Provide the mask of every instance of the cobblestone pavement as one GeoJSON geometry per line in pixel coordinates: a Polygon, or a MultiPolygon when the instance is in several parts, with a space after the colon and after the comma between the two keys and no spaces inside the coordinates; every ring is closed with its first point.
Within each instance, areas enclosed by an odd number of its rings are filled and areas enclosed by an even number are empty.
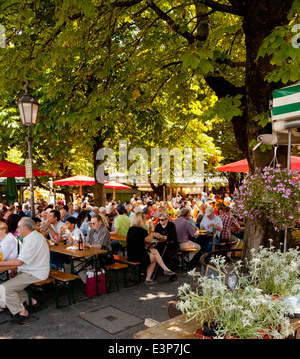
{"type": "MultiPolygon", "coordinates": [[[[151,318],[160,322],[168,319],[167,310],[168,302],[176,299],[179,286],[186,282],[194,283],[193,279],[186,273],[179,273],[177,282],[169,282],[169,278],[159,273],[156,285],[145,285],[143,281],[134,286],[126,288],[120,282],[120,291],[111,293],[107,293],[85,300],[84,287],[81,281],[77,280],[76,287],[78,304],[67,305],[68,294],[63,287],[61,291],[61,300],[62,308],[57,309],[55,305],[55,293],[54,288],[47,288],[47,300],[48,308],[37,311],[21,324],[11,324],[5,321],[10,319],[9,312],[0,313],[0,338],[11,339],[29,339],[33,338],[50,339],[133,339],[136,332],[145,328],[144,319],[151,318]],[[101,317],[103,308],[107,308],[107,316],[104,321],[101,317]],[[107,326],[102,326],[105,320],[107,326]]],[[[34,297],[42,303],[41,293],[37,293],[34,297]]]]}

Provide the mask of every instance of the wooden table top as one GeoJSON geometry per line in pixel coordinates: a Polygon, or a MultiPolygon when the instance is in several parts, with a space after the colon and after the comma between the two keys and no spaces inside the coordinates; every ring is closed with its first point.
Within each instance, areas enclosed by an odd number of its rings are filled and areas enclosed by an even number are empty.
{"type": "Polygon", "coordinates": [[[0,274],[10,270],[14,270],[18,268],[17,266],[7,266],[5,267],[0,267],[0,274]]]}
{"type": "MultiPolygon", "coordinates": [[[[186,316],[182,314],[173,318],[163,322],[154,326],[140,331],[134,334],[134,339],[195,339],[194,332],[199,328],[199,324],[194,320],[186,321],[186,316]]],[[[296,335],[296,339],[300,339],[300,333],[298,333],[300,329],[300,318],[293,318],[289,321],[291,322],[291,326],[294,331],[296,335]]]]}
{"type": "Polygon", "coordinates": [[[194,332],[199,328],[199,324],[193,320],[186,323],[186,315],[180,315],[154,326],[140,331],[134,334],[134,339],[195,339],[194,332]]]}
{"type": "Polygon", "coordinates": [[[89,248],[85,247],[81,252],[78,248],[74,249],[68,249],[69,247],[73,247],[73,246],[69,244],[63,245],[65,244],[59,242],[57,246],[50,244],[49,243],[49,247],[50,251],[67,255],[78,258],[80,258],[97,255],[100,254],[106,254],[107,250],[93,248],[89,248]]]}

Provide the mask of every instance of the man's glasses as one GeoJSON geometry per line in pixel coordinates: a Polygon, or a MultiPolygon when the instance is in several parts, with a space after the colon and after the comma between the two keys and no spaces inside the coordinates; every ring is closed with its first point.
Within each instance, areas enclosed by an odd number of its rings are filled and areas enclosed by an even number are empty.
{"type": "Polygon", "coordinates": [[[166,219],[159,219],[160,223],[162,221],[168,220],[166,219]]]}

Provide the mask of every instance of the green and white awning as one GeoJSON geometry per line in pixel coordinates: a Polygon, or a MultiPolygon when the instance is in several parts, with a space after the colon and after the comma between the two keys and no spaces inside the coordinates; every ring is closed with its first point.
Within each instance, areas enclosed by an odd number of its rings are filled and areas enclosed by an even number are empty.
{"type": "Polygon", "coordinates": [[[273,91],[272,121],[279,121],[297,118],[300,118],[300,82],[297,82],[296,84],[283,88],[273,91]]]}

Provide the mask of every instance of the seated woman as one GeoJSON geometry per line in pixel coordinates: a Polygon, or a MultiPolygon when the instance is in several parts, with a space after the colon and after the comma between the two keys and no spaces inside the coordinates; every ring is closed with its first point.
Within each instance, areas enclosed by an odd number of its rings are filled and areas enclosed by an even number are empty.
{"type": "Polygon", "coordinates": [[[127,248],[128,260],[133,261],[139,261],[143,267],[147,268],[145,284],[156,284],[156,281],[152,280],[151,277],[155,268],[156,262],[164,271],[164,275],[168,275],[171,276],[176,274],[168,268],[163,261],[157,249],[150,247],[146,247],[146,243],[150,245],[153,238],[153,233],[148,234],[148,232],[143,228],[145,224],[146,218],[145,213],[141,212],[137,212],[135,216],[133,224],[129,229],[127,235],[127,248]]]}
{"type": "Polygon", "coordinates": [[[21,218],[18,214],[11,214],[7,217],[6,222],[5,222],[8,228],[8,232],[12,233],[12,234],[18,238],[19,238],[18,231],[18,224],[21,218]]]}
{"type": "Polygon", "coordinates": [[[11,233],[9,233],[8,227],[5,222],[0,222],[0,248],[2,249],[2,253],[3,259],[1,260],[5,260],[16,259],[18,256],[18,247],[19,243],[18,238],[17,238],[11,233]]]}
{"type": "Polygon", "coordinates": [[[164,211],[164,212],[159,213],[158,218],[159,221],[155,228],[155,232],[154,235],[156,238],[165,240],[165,241],[157,244],[156,248],[161,254],[166,265],[173,271],[175,270],[174,258],[179,251],[180,247],[177,239],[177,235],[176,228],[174,223],[170,221],[170,218],[168,213],[164,211]]]}
{"type": "MultiPolygon", "coordinates": [[[[8,232],[8,227],[5,222],[0,222],[0,246],[2,254],[2,259],[0,260],[8,260],[15,259],[18,257],[19,249],[19,240],[13,234],[8,232]]],[[[0,312],[2,312],[5,307],[5,305],[3,300],[0,296],[0,312]]],[[[0,275],[0,281],[5,278],[6,274],[1,275],[3,276],[0,275]]]]}

